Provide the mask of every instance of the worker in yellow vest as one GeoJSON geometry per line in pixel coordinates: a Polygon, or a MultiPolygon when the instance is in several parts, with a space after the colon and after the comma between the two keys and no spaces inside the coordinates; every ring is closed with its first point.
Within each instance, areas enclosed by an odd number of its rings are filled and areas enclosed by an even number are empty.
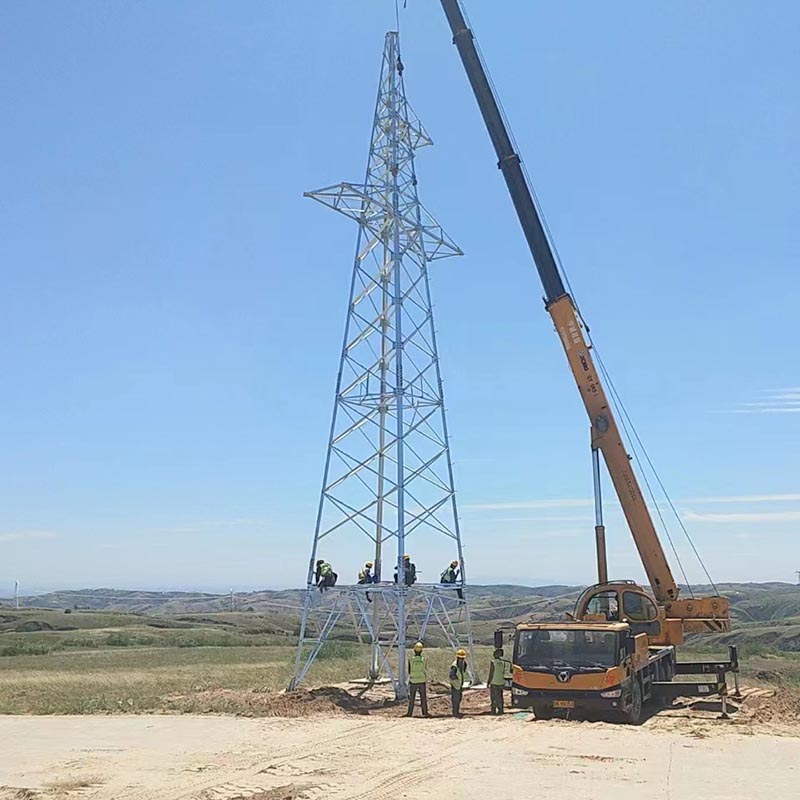
{"type": "MultiPolygon", "coordinates": [[[[374,578],[372,574],[373,562],[367,561],[362,569],[359,571],[357,583],[360,585],[366,584],[370,584],[374,582],[374,578]]],[[[373,602],[369,592],[365,592],[365,595],[368,602],[373,602]]]]}
{"type": "Polygon", "coordinates": [[[412,717],[417,694],[419,694],[422,713],[422,717],[429,717],[427,698],[427,660],[423,653],[423,645],[420,641],[414,645],[413,654],[408,660],[409,696],[406,717],[412,717]]]}
{"type": "Polygon", "coordinates": [[[492,715],[502,715],[504,712],[504,691],[507,674],[510,670],[510,662],[503,659],[504,652],[501,648],[497,648],[494,652],[489,671],[488,682],[490,691],[491,711],[492,715]]]}
{"type": "Polygon", "coordinates": [[[456,658],[451,666],[449,675],[451,691],[452,711],[452,715],[459,718],[464,716],[460,710],[467,664],[466,660],[467,654],[464,649],[459,649],[456,654],[456,658]]]}

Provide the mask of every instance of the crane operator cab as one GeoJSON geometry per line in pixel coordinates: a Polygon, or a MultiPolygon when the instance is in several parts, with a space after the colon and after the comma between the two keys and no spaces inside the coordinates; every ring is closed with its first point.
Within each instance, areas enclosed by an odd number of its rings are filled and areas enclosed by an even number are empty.
{"type": "Polygon", "coordinates": [[[578,599],[573,615],[574,619],[589,622],[622,622],[627,623],[633,636],[643,633],[652,638],[658,638],[661,633],[661,624],[659,610],[652,598],[637,584],[627,581],[620,581],[612,584],[606,584],[590,587],[578,599]]]}

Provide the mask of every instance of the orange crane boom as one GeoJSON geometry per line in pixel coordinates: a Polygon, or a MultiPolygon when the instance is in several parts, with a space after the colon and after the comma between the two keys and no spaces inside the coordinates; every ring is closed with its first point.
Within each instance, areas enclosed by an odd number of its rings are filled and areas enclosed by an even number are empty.
{"type": "MultiPolygon", "coordinates": [[[[727,599],[718,597],[687,601],[678,599],[679,589],[667,560],[592,356],[574,301],[567,291],[519,156],[515,151],[507,124],[502,114],[459,0],[440,0],[457,48],[498,158],[498,166],[502,173],[544,289],[546,308],[559,335],[591,424],[592,448],[601,452],[656,600],[664,616],[677,620],[696,620],[680,625],[682,630],[729,629],[729,615],[727,599]]],[[[602,525],[598,524],[598,557],[601,584],[593,594],[601,594],[605,584],[602,525]]],[[[674,625],[669,626],[672,641],[682,635],[674,625]]]]}

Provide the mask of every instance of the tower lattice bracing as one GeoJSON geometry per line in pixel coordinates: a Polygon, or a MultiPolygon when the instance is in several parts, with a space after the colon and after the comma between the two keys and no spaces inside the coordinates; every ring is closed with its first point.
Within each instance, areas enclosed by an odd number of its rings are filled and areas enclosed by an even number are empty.
{"type": "Polygon", "coordinates": [[[389,677],[399,698],[405,696],[406,647],[418,638],[473,650],[463,557],[428,274],[428,263],[462,253],[418,200],[415,151],[433,143],[406,101],[398,33],[386,34],[366,177],[363,183],[342,183],[305,194],[357,222],[358,236],[332,422],[308,572],[302,622],[292,687],[300,684],[330,635],[345,625],[356,630],[359,641],[370,645],[369,678],[389,677]],[[336,586],[322,593],[315,587],[315,564],[322,557],[340,574],[336,586]],[[439,584],[440,572],[453,560],[459,560],[461,572],[459,585],[439,584]],[[409,552],[419,571],[419,581],[407,587],[403,558],[409,552]],[[356,585],[357,570],[368,560],[373,562],[374,584],[356,585]]]}

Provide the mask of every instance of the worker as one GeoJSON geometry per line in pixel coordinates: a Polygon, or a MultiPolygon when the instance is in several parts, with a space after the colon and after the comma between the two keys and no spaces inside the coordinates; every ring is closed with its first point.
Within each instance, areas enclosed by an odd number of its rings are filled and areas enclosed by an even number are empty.
{"type": "Polygon", "coordinates": [[[371,573],[373,566],[373,562],[367,561],[364,566],[359,572],[358,577],[358,584],[367,584],[373,582],[371,573]]]}
{"type": "MultiPolygon", "coordinates": [[[[458,582],[459,570],[459,560],[453,560],[447,568],[442,572],[440,580],[442,584],[454,585],[458,582]]],[[[461,587],[456,590],[459,600],[463,602],[463,591],[461,587]]]]}
{"type": "MultiPolygon", "coordinates": [[[[358,584],[370,584],[374,582],[373,576],[372,574],[373,562],[367,561],[362,569],[358,572],[358,584]]],[[[373,602],[369,592],[365,592],[368,602],[373,602]]]]}
{"type": "Polygon", "coordinates": [[[333,570],[331,565],[323,559],[318,559],[316,563],[316,584],[320,591],[323,592],[335,585],[338,579],[338,575],[333,570]]]}
{"type": "Polygon", "coordinates": [[[504,690],[507,674],[511,663],[503,659],[504,652],[502,648],[497,648],[494,652],[489,671],[488,682],[490,691],[491,711],[492,715],[502,715],[504,712],[504,690]]]}
{"type": "MultiPolygon", "coordinates": [[[[410,559],[410,555],[404,555],[403,562],[404,582],[406,586],[412,586],[417,581],[416,566],[410,559]]],[[[395,567],[394,576],[394,582],[398,583],[398,574],[397,567],[395,567]]]]}
{"type": "Polygon", "coordinates": [[[420,641],[414,645],[412,656],[408,659],[409,695],[406,717],[412,717],[417,694],[419,694],[422,713],[422,717],[429,717],[427,699],[427,660],[423,653],[423,645],[420,641]]]}
{"type": "Polygon", "coordinates": [[[417,580],[417,573],[415,564],[410,559],[410,555],[404,555],[404,570],[405,586],[412,586],[417,580]]]}
{"type": "Polygon", "coordinates": [[[451,689],[452,715],[457,718],[464,717],[460,710],[465,678],[466,668],[467,664],[466,659],[467,655],[465,649],[459,649],[456,654],[456,658],[451,666],[449,676],[451,689]]]}

